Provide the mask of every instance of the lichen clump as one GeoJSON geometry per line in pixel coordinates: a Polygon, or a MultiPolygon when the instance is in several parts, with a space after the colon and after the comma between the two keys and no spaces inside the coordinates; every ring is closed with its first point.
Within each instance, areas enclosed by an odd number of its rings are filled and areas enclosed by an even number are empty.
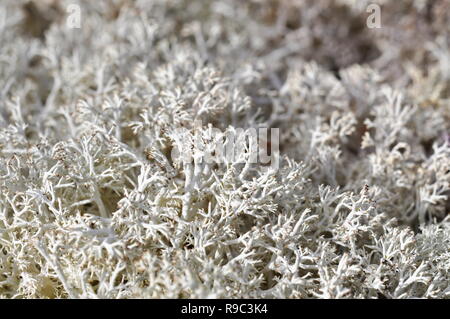
{"type": "Polygon", "coordinates": [[[450,159],[450,6],[447,0],[358,1],[346,0],[253,0],[51,1],[1,0],[0,5],[0,296],[4,298],[447,298],[450,294],[450,159]],[[201,159],[231,132],[252,128],[279,128],[279,167],[250,162],[250,150],[246,148],[232,161],[210,164],[201,159]],[[366,27],[368,3],[381,5],[382,25],[378,30],[366,27]],[[68,27],[68,5],[80,6],[80,28],[68,27]],[[182,161],[170,155],[184,147],[194,151],[192,162],[182,161]],[[211,138],[211,127],[219,129],[224,134],[211,138]],[[189,138],[200,135],[200,147],[189,138]]]}

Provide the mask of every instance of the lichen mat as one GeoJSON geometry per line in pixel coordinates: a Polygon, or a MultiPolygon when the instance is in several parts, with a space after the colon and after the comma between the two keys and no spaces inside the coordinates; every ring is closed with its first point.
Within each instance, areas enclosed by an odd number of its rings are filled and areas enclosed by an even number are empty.
{"type": "Polygon", "coordinates": [[[450,139],[450,1],[403,0],[399,1],[306,0],[128,1],[43,1],[1,0],[0,5],[0,297],[5,298],[444,298],[450,297],[450,139]],[[279,155],[277,164],[260,162],[260,150],[251,147],[249,135],[242,138],[239,150],[229,140],[237,132],[258,132],[262,129],[278,131],[277,138],[257,136],[260,149],[279,155]]]}

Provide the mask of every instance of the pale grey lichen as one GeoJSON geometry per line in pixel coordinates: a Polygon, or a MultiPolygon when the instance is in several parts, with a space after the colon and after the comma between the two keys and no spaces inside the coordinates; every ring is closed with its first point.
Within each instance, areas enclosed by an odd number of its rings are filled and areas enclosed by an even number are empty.
{"type": "Polygon", "coordinates": [[[450,131],[450,13],[448,1],[405,0],[399,1],[306,0],[128,1],[43,1],[1,0],[0,5],[0,296],[6,298],[445,298],[450,296],[450,148],[450,131]],[[279,128],[281,161],[278,168],[251,162],[249,148],[227,163],[211,164],[201,160],[238,128],[279,128]],[[374,1],[382,6],[383,26],[379,29],[365,28],[366,6],[374,1]],[[81,7],[81,28],[68,28],[66,7],[72,3],[81,7]],[[182,161],[170,155],[183,148],[194,152],[192,162],[182,161]],[[224,134],[211,137],[211,127],[220,129],[224,134]],[[200,134],[199,144],[192,143],[194,133],[200,134]]]}

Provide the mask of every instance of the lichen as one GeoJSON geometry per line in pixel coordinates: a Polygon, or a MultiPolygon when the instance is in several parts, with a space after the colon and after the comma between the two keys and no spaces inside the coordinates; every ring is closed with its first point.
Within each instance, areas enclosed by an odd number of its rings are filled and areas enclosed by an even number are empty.
{"type": "Polygon", "coordinates": [[[250,0],[54,1],[1,0],[0,9],[0,297],[7,298],[444,298],[450,297],[450,141],[450,13],[448,1],[404,0],[370,1],[382,5],[382,28],[370,29],[365,26],[367,1],[333,0],[250,0]],[[278,130],[278,140],[264,140],[265,146],[281,155],[276,165],[252,161],[252,148],[244,142],[234,157],[217,153],[218,146],[228,144],[240,132],[265,128],[278,130]],[[81,8],[80,29],[67,25],[69,4],[81,8]]]}

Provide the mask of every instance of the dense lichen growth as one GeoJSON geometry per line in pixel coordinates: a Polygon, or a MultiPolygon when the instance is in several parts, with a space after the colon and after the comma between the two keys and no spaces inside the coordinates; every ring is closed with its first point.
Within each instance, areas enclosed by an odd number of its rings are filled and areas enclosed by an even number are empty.
{"type": "Polygon", "coordinates": [[[254,0],[50,1],[1,0],[0,5],[0,296],[4,298],[321,298],[442,298],[450,296],[450,175],[450,11],[448,0],[369,1],[382,5],[382,28],[366,28],[368,1],[354,0],[254,0]],[[236,128],[279,128],[280,167],[249,163],[249,149],[229,163],[206,164],[200,159],[236,128]],[[66,7],[72,4],[81,6],[81,28],[69,28],[66,7]],[[173,149],[193,149],[194,159],[189,164],[171,156],[173,149]],[[224,132],[216,140],[207,134],[212,126],[224,132]],[[190,143],[189,134],[201,134],[200,147],[190,143]]]}

